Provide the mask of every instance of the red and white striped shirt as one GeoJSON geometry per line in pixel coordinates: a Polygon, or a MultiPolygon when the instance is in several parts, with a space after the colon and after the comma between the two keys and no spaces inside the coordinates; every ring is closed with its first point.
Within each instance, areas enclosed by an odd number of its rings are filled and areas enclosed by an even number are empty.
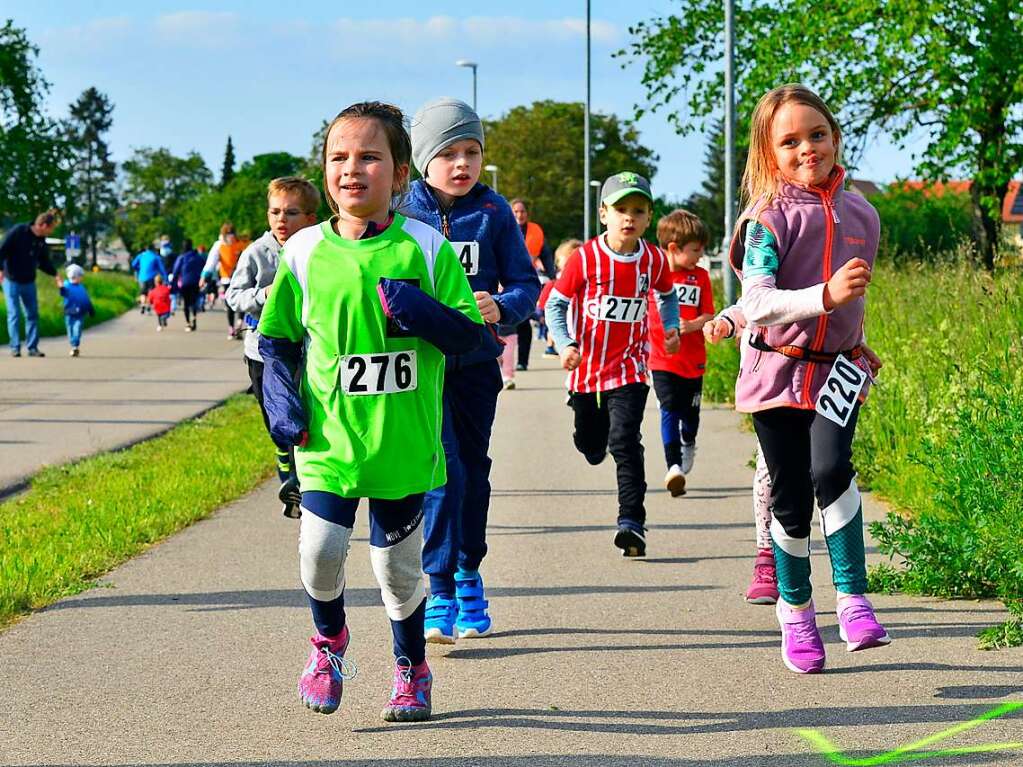
{"type": "Polygon", "coordinates": [[[651,289],[664,293],[673,290],[671,274],[665,254],[659,248],[641,240],[639,249],[635,254],[621,255],[611,250],[601,234],[583,244],[570,258],[552,290],[566,301],[574,301],[579,310],[575,312],[572,337],[578,342],[581,358],[580,366],[569,374],[568,387],[573,392],[588,393],[604,391],[647,381],[647,297],[651,289]]]}

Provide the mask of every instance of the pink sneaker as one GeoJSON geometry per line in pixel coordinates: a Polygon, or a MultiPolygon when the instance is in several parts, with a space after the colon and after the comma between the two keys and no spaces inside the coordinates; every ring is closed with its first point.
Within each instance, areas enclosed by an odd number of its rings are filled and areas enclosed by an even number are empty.
{"type": "Polygon", "coordinates": [[[760,549],[754,564],[753,577],[745,598],[748,603],[769,605],[777,603],[779,596],[774,558],[773,553],[770,549],[760,549]]]}
{"type": "Polygon", "coordinates": [[[344,679],[352,680],[358,674],[355,664],[343,657],[350,641],[350,633],[346,625],[337,637],[329,638],[318,634],[310,639],[314,647],[299,681],[299,689],[300,697],[305,706],[314,711],[325,714],[333,713],[339,707],[344,679]]]}
{"type": "Polygon", "coordinates": [[[843,596],[837,605],[840,638],[847,643],[847,648],[850,652],[882,646],[889,645],[892,640],[876,619],[871,603],[866,597],[859,595],[843,596]]]}
{"type": "Polygon", "coordinates": [[[815,612],[812,602],[807,609],[795,610],[780,599],[776,606],[776,613],[782,629],[782,654],[785,665],[793,672],[802,674],[819,673],[825,668],[825,652],[823,643],[816,625],[815,612]]]}
{"type": "Polygon", "coordinates": [[[382,712],[382,720],[390,722],[404,722],[423,721],[429,719],[431,712],[432,675],[426,661],[413,667],[407,657],[397,658],[391,699],[382,712]]]}

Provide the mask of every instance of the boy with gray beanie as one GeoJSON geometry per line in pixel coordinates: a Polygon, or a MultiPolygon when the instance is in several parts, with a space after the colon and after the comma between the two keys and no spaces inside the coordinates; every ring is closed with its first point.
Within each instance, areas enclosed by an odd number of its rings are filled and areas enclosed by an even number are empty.
{"type": "Polygon", "coordinates": [[[85,287],[82,283],[84,275],[83,267],[73,264],[67,268],[67,279],[60,288],[60,293],[62,297],[66,328],[71,349],[69,355],[73,357],[79,356],[79,350],[85,315],[94,316],[95,311],[85,287]]]}
{"type": "MultiPolygon", "coordinates": [[[[541,288],[520,230],[506,200],[480,181],[485,141],[482,123],[473,109],[461,101],[444,97],[424,104],[412,119],[411,134],[413,162],[424,178],[413,183],[402,212],[441,231],[457,252],[485,322],[512,328],[532,314],[541,288]]],[[[447,485],[425,494],[423,568],[430,577],[431,593],[426,609],[425,632],[427,641],[449,644],[460,638],[487,636],[493,629],[479,569],[487,550],[485,533],[490,494],[488,449],[502,377],[494,347],[448,358],[445,372],[442,439],[447,461],[447,485]]]]}

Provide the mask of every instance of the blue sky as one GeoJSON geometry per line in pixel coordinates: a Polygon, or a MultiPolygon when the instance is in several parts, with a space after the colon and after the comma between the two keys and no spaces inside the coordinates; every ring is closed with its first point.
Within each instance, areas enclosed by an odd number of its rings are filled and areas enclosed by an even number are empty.
{"type": "MultiPolygon", "coordinates": [[[[344,105],[367,98],[388,100],[411,112],[426,99],[444,95],[471,99],[471,72],[454,66],[455,59],[468,58],[479,62],[479,112],[493,118],[514,106],[541,99],[582,100],[584,93],[584,2],[560,0],[469,4],[449,2],[414,3],[409,0],[351,3],[249,1],[204,3],[50,0],[0,0],[0,19],[12,18],[40,49],[39,64],[52,86],[48,100],[50,112],[61,115],[83,90],[93,85],[111,97],[115,105],[111,144],[115,159],[124,160],[135,146],[165,146],[179,154],[195,148],[218,174],[228,133],[232,136],[239,162],[259,153],[280,150],[307,155],[315,128],[344,105]]],[[[593,2],[593,109],[629,117],[644,96],[639,65],[623,67],[610,54],[629,43],[628,26],[672,11],[671,0],[637,0],[631,3],[593,2]]],[[[638,122],[643,141],[661,156],[654,192],[678,198],[698,189],[703,177],[704,136],[678,137],[659,113],[638,122]]],[[[883,142],[867,150],[859,176],[884,181],[911,173],[909,155],[883,142]]]]}

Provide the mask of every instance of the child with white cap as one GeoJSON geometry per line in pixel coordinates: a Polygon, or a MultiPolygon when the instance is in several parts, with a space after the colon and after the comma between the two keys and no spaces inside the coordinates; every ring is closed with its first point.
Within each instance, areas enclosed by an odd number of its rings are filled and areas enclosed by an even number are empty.
{"type": "MultiPolygon", "coordinates": [[[[444,97],[421,106],[411,123],[412,160],[424,178],[413,183],[402,212],[439,230],[452,244],[464,269],[484,321],[493,326],[514,327],[532,315],[541,288],[520,229],[506,200],[480,181],[485,141],[482,123],[474,110],[461,101],[444,97]]],[[[425,631],[428,642],[453,643],[457,638],[488,636],[493,627],[479,569],[487,550],[485,533],[490,496],[488,449],[503,376],[494,349],[487,346],[467,355],[448,356],[443,397],[443,442],[447,465],[447,484],[425,494],[423,566],[430,579],[431,594],[426,611],[425,631]]]]}
{"type": "Polygon", "coordinates": [[[84,274],[82,267],[72,264],[66,269],[67,279],[60,288],[60,293],[62,297],[66,328],[71,349],[68,356],[78,357],[85,315],[94,316],[95,312],[86,288],[82,283],[84,274]]]}

